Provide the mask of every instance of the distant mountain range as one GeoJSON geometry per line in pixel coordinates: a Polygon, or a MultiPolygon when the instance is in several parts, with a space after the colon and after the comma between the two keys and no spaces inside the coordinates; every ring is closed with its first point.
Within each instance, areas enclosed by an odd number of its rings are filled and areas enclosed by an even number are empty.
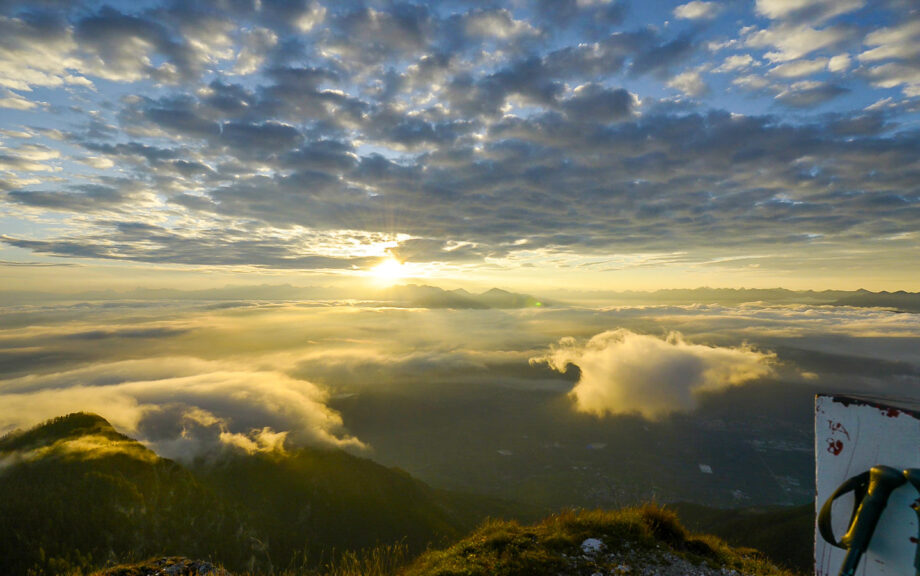
{"type": "Polygon", "coordinates": [[[510,292],[496,288],[491,289],[480,294],[474,294],[462,289],[448,290],[426,285],[402,285],[390,288],[382,292],[381,296],[383,300],[416,307],[433,308],[478,309],[509,309],[542,307],[548,304],[531,295],[510,292]]]}
{"type": "Polygon", "coordinates": [[[338,552],[400,542],[415,551],[459,537],[488,515],[506,513],[509,505],[501,501],[436,490],[402,472],[335,450],[300,448],[282,453],[260,454],[228,453],[186,465],[160,457],[134,440],[116,431],[106,420],[94,414],[78,413],[54,419],[25,432],[15,432],[0,438],[0,574],[64,574],[71,568],[90,569],[113,560],[167,554],[216,559],[234,570],[270,571],[306,559],[318,560],[338,552]]]}
{"type": "Polygon", "coordinates": [[[508,309],[553,306],[587,299],[596,304],[710,304],[733,305],[748,303],[820,305],[887,308],[905,312],[920,312],[920,292],[854,290],[797,291],[780,288],[769,289],[721,288],[667,289],[652,291],[562,291],[552,300],[496,288],[477,294],[461,289],[448,290],[428,285],[398,285],[371,294],[354,289],[346,290],[328,287],[301,287],[288,284],[274,285],[263,284],[194,290],[136,288],[128,291],[105,290],[70,293],[19,291],[0,291],[0,305],[54,302],[127,300],[162,302],[167,301],[185,302],[202,301],[300,301],[349,299],[379,301],[399,306],[464,309],[508,309]]]}
{"type": "Polygon", "coordinates": [[[835,305],[842,306],[867,307],[877,307],[890,308],[906,312],[920,312],[920,293],[907,292],[903,291],[891,292],[871,292],[863,290],[859,290],[841,297],[834,302],[835,305]]]}
{"type": "Polygon", "coordinates": [[[138,288],[127,291],[106,290],[71,293],[34,292],[16,291],[0,292],[0,304],[26,304],[42,302],[99,301],[121,300],[162,302],[167,301],[185,302],[204,301],[297,301],[351,299],[368,299],[403,306],[436,308],[479,309],[507,309],[546,306],[546,302],[527,294],[520,294],[494,288],[480,294],[474,294],[462,289],[448,290],[426,285],[401,285],[370,293],[361,293],[354,290],[345,291],[321,287],[299,287],[285,284],[280,285],[229,286],[221,288],[201,290],[158,289],[138,288]]]}
{"type": "Polygon", "coordinates": [[[731,305],[759,302],[770,304],[795,304],[890,308],[906,312],[920,312],[920,292],[888,291],[874,292],[862,289],[853,291],[830,290],[820,291],[797,291],[780,288],[769,289],[697,288],[695,289],[665,289],[653,291],[600,291],[572,292],[572,298],[590,298],[595,301],[605,301],[622,304],[691,304],[695,303],[731,305]]]}

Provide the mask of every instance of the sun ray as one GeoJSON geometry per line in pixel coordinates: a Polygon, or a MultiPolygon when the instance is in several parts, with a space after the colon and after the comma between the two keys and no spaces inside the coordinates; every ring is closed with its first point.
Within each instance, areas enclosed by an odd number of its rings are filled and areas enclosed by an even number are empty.
{"type": "Polygon", "coordinates": [[[395,284],[407,276],[408,272],[406,265],[392,256],[387,256],[382,262],[371,268],[369,272],[376,283],[387,285],[395,284]]]}

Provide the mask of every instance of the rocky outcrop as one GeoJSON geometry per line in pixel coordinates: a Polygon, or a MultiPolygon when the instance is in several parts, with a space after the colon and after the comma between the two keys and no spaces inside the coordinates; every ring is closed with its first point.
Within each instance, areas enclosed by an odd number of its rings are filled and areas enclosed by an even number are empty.
{"type": "Polygon", "coordinates": [[[209,562],[179,557],[163,557],[136,564],[128,565],[122,565],[106,569],[92,576],[232,576],[231,573],[209,562]]]}

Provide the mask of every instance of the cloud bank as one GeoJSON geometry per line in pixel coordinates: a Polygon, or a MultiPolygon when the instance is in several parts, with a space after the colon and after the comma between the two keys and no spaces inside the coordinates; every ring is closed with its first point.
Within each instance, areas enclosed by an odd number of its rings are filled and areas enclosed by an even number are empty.
{"type": "Polygon", "coordinates": [[[341,416],[327,406],[325,392],[311,382],[290,377],[278,371],[245,369],[226,362],[212,362],[184,357],[162,357],[149,360],[129,360],[94,364],[71,370],[4,380],[0,399],[4,408],[0,414],[0,428],[29,427],[40,421],[71,412],[90,411],[105,417],[119,430],[139,439],[162,455],[175,458],[191,457],[227,447],[234,447],[248,452],[283,450],[287,438],[298,444],[320,445],[362,450],[367,447],[356,438],[344,433],[341,416]]]}
{"type": "Polygon", "coordinates": [[[679,333],[673,332],[663,339],[622,329],[598,333],[582,345],[570,337],[564,338],[544,356],[532,359],[531,363],[544,363],[564,374],[572,364],[580,368],[581,376],[570,394],[578,410],[599,416],[637,413],[648,419],[658,419],[674,412],[694,410],[699,392],[710,392],[741,384],[771,374],[770,363],[776,356],[743,346],[733,348],[705,346],[686,342],[679,333]]]}
{"type": "MultiPolygon", "coordinates": [[[[74,411],[93,411],[163,455],[181,457],[234,446],[250,451],[268,451],[300,445],[329,446],[361,451],[367,442],[378,456],[387,452],[370,423],[381,421],[376,405],[400,414],[408,406],[446,406],[461,419],[439,421],[436,425],[461,430],[465,412],[502,415],[511,409],[552,436],[564,435],[558,419],[573,415],[565,394],[571,392],[578,408],[597,414],[637,413],[649,418],[696,407],[699,393],[760,379],[756,384],[797,384],[807,371],[819,377],[807,382],[834,391],[909,394],[920,385],[920,315],[878,309],[799,305],[667,305],[606,308],[558,306],[515,310],[434,310],[395,308],[386,302],[313,303],[226,301],[225,291],[215,291],[216,302],[195,291],[198,300],[52,303],[4,307],[0,329],[0,433],[74,411]],[[550,403],[541,413],[503,397],[550,403]],[[560,375],[570,364],[580,369],[560,375]],[[666,339],[648,335],[676,333],[666,339]]],[[[417,411],[406,416],[424,421],[429,415],[417,411]]]]}

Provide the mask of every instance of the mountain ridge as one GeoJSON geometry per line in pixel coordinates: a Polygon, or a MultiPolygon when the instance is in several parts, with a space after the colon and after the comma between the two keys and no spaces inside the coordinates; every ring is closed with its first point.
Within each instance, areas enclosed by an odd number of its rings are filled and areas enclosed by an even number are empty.
{"type": "Polygon", "coordinates": [[[384,300],[407,304],[418,307],[431,308],[480,309],[512,309],[541,307],[548,304],[529,294],[515,293],[494,287],[479,294],[475,294],[463,289],[447,290],[429,285],[407,284],[390,287],[380,293],[384,300]]]}
{"type": "Polygon", "coordinates": [[[459,537],[485,517],[508,506],[498,501],[433,489],[408,474],[338,450],[301,447],[261,455],[230,451],[185,464],[161,457],[115,429],[99,414],[76,413],[49,420],[28,430],[11,432],[0,438],[0,574],[64,574],[66,568],[92,569],[112,559],[174,554],[191,557],[218,558],[229,568],[270,571],[299,557],[316,558],[338,551],[399,542],[415,551],[459,537]]]}
{"type": "MultiPolygon", "coordinates": [[[[848,290],[794,290],[783,288],[668,288],[649,291],[633,290],[563,290],[555,291],[552,299],[537,298],[529,294],[494,288],[475,294],[463,288],[449,290],[435,286],[409,284],[396,286],[376,292],[383,300],[420,307],[470,309],[498,308],[503,309],[559,305],[568,301],[593,300],[626,304],[682,304],[701,303],[731,305],[760,302],[771,304],[793,304],[888,308],[906,312],[920,312],[920,293],[901,290],[892,291],[848,290]]],[[[35,304],[43,302],[113,301],[190,302],[304,301],[353,299],[366,300],[369,294],[352,290],[344,292],[329,287],[297,286],[289,284],[262,284],[191,290],[168,288],[137,288],[125,291],[104,290],[63,293],[27,291],[0,291],[0,302],[7,304],[35,304]]]]}

